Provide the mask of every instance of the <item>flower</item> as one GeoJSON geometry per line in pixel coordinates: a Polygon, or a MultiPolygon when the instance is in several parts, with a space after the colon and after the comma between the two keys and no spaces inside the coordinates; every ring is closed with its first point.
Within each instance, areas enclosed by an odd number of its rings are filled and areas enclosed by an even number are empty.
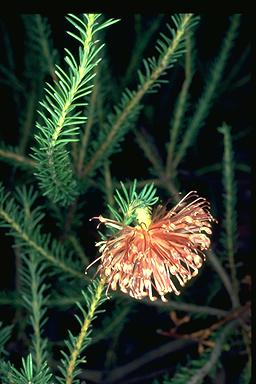
{"type": "Polygon", "coordinates": [[[187,281],[197,274],[205,259],[204,251],[210,247],[211,222],[214,220],[209,211],[209,204],[205,198],[199,197],[195,191],[191,191],[173,208],[169,211],[165,206],[158,205],[151,215],[150,207],[140,207],[136,209],[136,214],[138,225],[134,226],[126,225],[114,220],[108,219],[100,215],[97,219],[101,223],[118,230],[108,239],[97,243],[101,255],[91,265],[101,259],[97,272],[105,279],[109,289],[116,290],[118,285],[123,292],[137,299],[141,299],[148,296],[153,301],[157,299],[154,292],[158,293],[162,300],[166,301],[165,294],[172,292],[179,296],[180,292],[176,287],[178,282],[183,287],[187,281]]]}

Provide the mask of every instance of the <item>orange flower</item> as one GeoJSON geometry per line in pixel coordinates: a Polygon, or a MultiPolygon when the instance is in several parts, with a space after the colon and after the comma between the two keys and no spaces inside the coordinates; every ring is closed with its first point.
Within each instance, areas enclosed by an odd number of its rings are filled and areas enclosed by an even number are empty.
{"type": "Polygon", "coordinates": [[[177,282],[182,286],[194,276],[196,276],[205,258],[203,251],[208,249],[210,245],[211,223],[214,220],[209,211],[209,204],[204,198],[198,197],[197,192],[193,191],[185,196],[176,206],[168,211],[164,206],[157,206],[152,215],[149,208],[137,208],[136,213],[139,224],[135,227],[122,224],[117,221],[108,219],[101,216],[95,218],[101,222],[118,230],[111,238],[97,243],[101,256],[94,261],[102,260],[97,272],[106,279],[109,288],[115,290],[119,286],[122,291],[137,299],[148,296],[153,301],[158,298],[153,295],[154,290],[159,294],[162,300],[166,302],[165,293],[174,292],[177,296],[181,293],[176,289],[177,282]]]}

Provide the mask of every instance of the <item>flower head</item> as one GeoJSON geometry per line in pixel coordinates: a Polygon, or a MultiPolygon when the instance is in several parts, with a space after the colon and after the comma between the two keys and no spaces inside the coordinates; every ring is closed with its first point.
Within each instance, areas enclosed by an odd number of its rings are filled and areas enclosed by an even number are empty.
{"type": "Polygon", "coordinates": [[[182,286],[195,275],[205,259],[204,251],[210,247],[211,222],[214,220],[209,211],[209,204],[204,198],[198,197],[197,192],[193,191],[185,196],[175,207],[169,210],[159,204],[151,215],[150,207],[140,207],[135,210],[138,224],[134,226],[126,225],[114,220],[108,219],[101,216],[97,217],[100,222],[117,230],[109,239],[97,243],[101,256],[96,261],[100,259],[101,263],[97,271],[106,281],[109,287],[114,290],[119,286],[122,291],[137,299],[148,297],[153,301],[157,299],[155,292],[159,295],[163,301],[166,301],[165,294],[173,291],[176,295],[181,294],[176,287],[177,283],[182,286]]]}

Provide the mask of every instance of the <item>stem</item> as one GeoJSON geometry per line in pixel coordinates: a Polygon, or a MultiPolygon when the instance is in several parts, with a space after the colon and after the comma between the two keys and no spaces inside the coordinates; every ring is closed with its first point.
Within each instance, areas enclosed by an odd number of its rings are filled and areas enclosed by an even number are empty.
{"type": "Polygon", "coordinates": [[[73,220],[75,215],[77,211],[79,198],[78,196],[70,206],[69,206],[67,214],[65,220],[65,222],[62,235],[62,239],[66,239],[65,238],[69,233],[72,226],[73,220]]]}
{"type": "Polygon", "coordinates": [[[81,145],[80,150],[78,155],[77,168],[77,173],[80,178],[81,176],[85,158],[90,136],[92,125],[93,125],[95,108],[96,106],[96,102],[98,94],[97,83],[96,83],[93,89],[90,100],[90,107],[89,109],[87,122],[84,131],[81,141],[81,145]]]}
{"type": "Polygon", "coordinates": [[[67,273],[71,274],[71,275],[76,277],[83,278],[84,280],[84,276],[78,271],[69,266],[63,261],[58,259],[52,254],[45,249],[40,245],[29,235],[25,232],[18,223],[7,214],[4,210],[0,209],[0,215],[5,222],[8,223],[11,228],[17,233],[19,238],[23,240],[26,244],[50,262],[67,273]]]}
{"type": "Polygon", "coordinates": [[[86,39],[84,42],[83,50],[83,54],[81,58],[77,72],[80,76],[77,76],[72,84],[71,88],[69,91],[69,96],[66,101],[66,102],[61,111],[57,122],[56,127],[49,141],[49,151],[53,153],[53,149],[58,143],[58,139],[60,135],[70,109],[78,90],[80,85],[85,77],[88,65],[87,60],[88,62],[89,55],[88,55],[90,47],[92,43],[93,35],[93,28],[95,20],[95,14],[88,14],[88,23],[86,29],[86,39]]]}
{"type": "Polygon", "coordinates": [[[19,146],[20,154],[24,155],[30,136],[31,130],[33,125],[34,115],[35,105],[37,100],[36,98],[37,94],[36,89],[36,84],[34,81],[31,86],[31,91],[27,100],[26,111],[26,116],[21,128],[21,134],[22,134],[19,146]]]}
{"type": "Polygon", "coordinates": [[[83,343],[83,342],[87,335],[89,328],[94,317],[94,315],[102,295],[104,288],[105,282],[102,278],[102,280],[100,280],[94,296],[90,306],[88,310],[88,313],[81,328],[80,332],[76,340],[76,342],[70,358],[66,373],[66,384],[72,384],[74,375],[74,371],[76,366],[77,357],[78,359],[83,343]]]}
{"type": "Polygon", "coordinates": [[[42,300],[39,293],[40,289],[39,282],[39,278],[38,274],[36,270],[39,264],[35,261],[33,253],[31,255],[31,261],[28,265],[30,271],[31,283],[30,290],[31,288],[31,304],[28,296],[27,300],[31,308],[32,316],[33,319],[32,324],[34,330],[34,334],[35,338],[34,338],[33,342],[35,357],[36,369],[39,373],[43,363],[43,351],[44,345],[43,341],[41,337],[41,320],[42,304],[42,300]]]}
{"type": "Polygon", "coordinates": [[[196,107],[195,112],[190,121],[187,128],[182,141],[179,147],[176,155],[173,162],[172,167],[176,169],[185,155],[189,146],[191,146],[194,142],[194,140],[200,128],[203,124],[205,120],[209,113],[210,107],[215,97],[217,89],[219,85],[228,56],[231,49],[238,30],[240,18],[239,14],[233,16],[231,22],[230,27],[223,41],[224,41],[218,57],[211,70],[209,78],[205,87],[202,95],[196,107]]]}
{"type": "Polygon", "coordinates": [[[176,148],[178,137],[184,121],[185,113],[187,108],[189,95],[188,92],[192,80],[193,74],[193,43],[191,33],[188,33],[186,39],[185,67],[185,79],[182,85],[181,91],[178,97],[177,103],[175,107],[173,119],[171,126],[170,137],[170,141],[167,147],[166,173],[168,176],[173,178],[173,172],[175,171],[172,165],[176,148]]]}
{"type": "Polygon", "coordinates": [[[137,142],[141,148],[145,157],[150,161],[153,166],[155,174],[158,175],[159,179],[165,178],[164,165],[163,167],[162,160],[154,143],[154,139],[149,133],[144,130],[140,131],[142,132],[136,131],[134,132],[135,136],[137,142]]]}
{"type": "MultiPolygon", "coordinates": [[[[238,76],[240,71],[243,66],[245,61],[247,60],[251,53],[251,47],[247,46],[242,53],[235,64],[232,67],[223,83],[221,88],[222,92],[226,91],[230,92],[230,90],[234,89],[236,84],[241,80],[239,80],[235,81],[237,76],[238,76]]],[[[251,76],[252,75],[248,75],[250,80],[251,76]]]]}
{"type": "Polygon", "coordinates": [[[3,158],[3,160],[9,160],[14,162],[21,166],[32,168],[32,169],[36,167],[36,162],[17,153],[6,150],[0,149],[0,158],[3,158]]]}
{"type": "Polygon", "coordinates": [[[196,313],[204,313],[209,315],[214,316],[222,317],[227,315],[228,311],[225,310],[212,307],[196,305],[188,303],[176,302],[177,301],[168,300],[168,302],[164,303],[160,301],[155,301],[153,302],[149,300],[145,299],[140,302],[143,304],[145,304],[160,307],[167,309],[173,309],[181,311],[196,313]]]}
{"type": "MultiPolygon", "coordinates": [[[[216,163],[211,165],[203,167],[195,171],[195,173],[197,176],[201,176],[208,173],[213,172],[220,171],[222,168],[222,164],[220,163],[216,163]]],[[[251,170],[249,165],[242,163],[236,163],[235,165],[234,163],[234,168],[238,171],[249,173],[250,173],[251,170]]],[[[233,138],[234,140],[234,137],[233,138]]]]}
{"type": "MultiPolygon", "coordinates": [[[[128,363],[118,367],[109,372],[107,378],[105,372],[89,370],[84,370],[83,374],[79,377],[99,383],[104,382],[104,384],[119,382],[123,378],[130,374],[134,371],[159,358],[190,346],[195,345],[196,341],[189,339],[180,339],[178,340],[174,340],[146,353],[142,356],[128,363]]],[[[219,357],[221,350],[226,338],[232,330],[238,327],[240,318],[238,318],[229,322],[225,327],[216,343],[209,360],[205,366],[197,372],[197,373],[187,384],[196,384],[200,382],[198,378],[204,378],[209,373],[211,369],[216,363],[219,357]],[[196,381],[192,381],[197,374],[196,381]]],[[[247,307],[241,316],[247,316],[248,312],[247,307]]]]}
{"type": "Polygon", "coordinates": [[[122,83],[122,88],[125,88],[130,81],[136,70],[137,65],[141,59],[144,51],[152,36],[159,27],[163,17],[162,13],[156,17],[148,27],[143,33],[143,40],[141,37],[141,28],[138,28],[138,25],[139,21],[135,18],[142,15],[134,15],[135,19],[136,33],[136,40],[135,45],[133,49],[133,53],[131,57],[130,62],[128,63],[126,72],[124,76],[123,85],[122,83]],[[136,26],[136,22],[137,20],[137,24],[136,26]]]}
{"type": "Polygon", "coordinates": [[[108,204],[111,206],[113,206],[115,202],[114,200],[113,193],[113,186],[111,173],[110,168],[110,166],[108,162],[107,161],[104,165],[104,175],[105,185],[106,191],[105,191],[107,199],[108,204]]]}
{"type": "Polygon", "coordinates": [[[118,315],[114,317],[113,318],[112,322],[105,326],[102,332],[99,332],[92,338],[91,345],[96,343],[103,339],[105,339],[109,336],[111,335],[111,337],[116,330],[116,329],[119,325],[124,323],[126,318],[128,314],[131,309],[129,305],[127,305],[127,306],[123,308],[122,312],[118,315]]]}
{"type": "Polygon", "coordinates": [[[229,266],[231,273],[231,279],[234,291],[236,296],[239,297],[238,293],[239,291],[239,286],[236,274],[235,255],[236,231],[236,213],[235,215],[236,207],[236,187],[234,169],[233,163],[234,165],[232,142],[231,131],[229,126],[224,123],[219,130],[224,136],[224,145],[223,168],[223,184],[225,195],[224,193],[225,213],[224,227],[225,237],[224,244],[227,254],[229,262],[229,266]]]}
{"type": "Polygon", "coordinates": [[[142,356],[128,363],[116,368],[109,372],[107,378],[105,372],[89,370],[84,370],[80,377],[85,379],[100,383],[104,382],[104,384],[110,383],[114,383],[134,371],[147,364],[168,354],[174,353],[177,351],[195,344],[194,340],[174,340],[148,352],[142,356]]]}
{"type": "Polygon", "coordinates": [[[45,33],[45,27],[42,18],[43,17],[39,15],[35,15],[35,23],[36,21],[38,31],[40,35],[40,39],[42,52],[43,57],[47,60],[48,65],[49,73],[54,81],[58,80],[57,79],[55,72],[55,64],[49,45],[49,41],[45,33]]]}
{"type": "Polygon", "coordinates": [[[69,235],[67,238],[67,239],[71,244],[78,255],[83,263],[87,266],[89,264],[89,260],[87,256],[86,256],[80,243],[74,235],[69,235]]]}
{"type": "Polygon", "coordinates": [[[233,308],[239,306],[239,302],[238,298],[233,289],[232,284],[228,275],[217,257],[212,250],[207,253],[208,259],[212,265],[212,266],[221,279],[230,297],[232,304],[233,308]]]}
{"type": "Polygon", "coordinates": [[[238,319],[231,321],[228,325],[226,325],[221,333],[219,338],[218,338],[208,361],[202,368],[198,370],[196,374],[191,378],[187,384],[195,384],[199,383],[205,378],[215,365],[217,362],[221,354],[223,345],[229,333],[239,326],[240,323],[238,319]]]}
{"type": "Polygon", "coordinates": [[[176,144],[177,144],[177,141],[184,117],[185,108],[187,100],[188,94],[188,90],[191,83],[191,79],[186,78],[184,82],[183,83],[181,91],[178,97],[177,104],[175,109],[173,122],[171,128],[170,137],[170,141],[168,145],[168,148],[166,164],[166,173],[169,175],[173,173],[173,162],[176,144]]]}
{"type": "Polygon", "coordinates": [[[124,124],[128,117],[140,102],[142,98],[166,69],[168,66],[170,59],[178,47],[184,35],[187,25],[188,25],[193,14],[186,14],[180,27],[177,31],[175,37],[168,48],[165,54],[161,57],[159,62],[143,85],[140,86],[133,96],[126,105],[122,112],[118,115],[116,120],[109,132],[106,138],[95,152],[91,159],[86,165],[83,172],[83,177],[85,177],[93,171],[96,165],[99,160],[106,152],[113,141],[121,126],[124,124]]]}

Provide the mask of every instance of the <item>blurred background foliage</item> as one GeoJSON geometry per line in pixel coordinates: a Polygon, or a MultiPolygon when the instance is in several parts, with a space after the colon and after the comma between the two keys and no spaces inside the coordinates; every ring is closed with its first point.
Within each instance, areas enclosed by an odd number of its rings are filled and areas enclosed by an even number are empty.
{"type": "MultiPolygon", "coordinates": [[[[137,190],[153,182],[157,188],[160,201],[177,201],[179,195],[195,189],[210,201],[213,215],[218,221],[213,230],[212,248],[198,277],[187,286],[179,297],[170,296],[168,303],[137,301],[117,292],[101,305],[105,312],[94,319],[90,342],[86,340],[86,366],[78,360],[81,371],[77,372],[78,382],[95,383],[250,383],[250,269],[251,235],[250,218],[251,188],[249,140],[252,129],[251,38],[249,18],[245,15],[215,15],[205,14],[193,16],[193,25],[184,31],[184,43],[165,68],[162,60],[177,37],[178,24],[167,14],[121,16],[119,22],[101,31],[99,37],[105,44],[99,55],[102,59],[95,69],[96,76],[89,81],[92,92],[83,95],[82,116],[88,116],[78,132],[71,132],[63,144],[69,155],[69,163],[60,163],[68,157],[56,158],[62,167],[60,173],[69,170],[76,181],[53,195],[49,179],[43,184],[41,177],[47,166],[40,157],[32,157],[38,150],[38,110],[42,111],[39,101],[43,100],[45,83],[59,80],[55,70],[56,64],[65,69],[64,48],[68,48],[78,61],[77,42],[65,32],[73,28],[63,15],[9,15],[0,18],[1,37],[0,90],[1,121],[0,142],[1,180],[5,187],[1,196],[1,238],[2,262],[0,272],[0,318],[2,322],[0,331],[1,373],[3,383],[8,371],[8,383],[27,382],[30,372],[36,384],[55,382],[49,371],[58,376],[62,350],[74,357],[74,346],[81,329],[74,316],[78,314],[87,319],[98,288],[94,285],[87,291],[94,273],[83,276],[85,268],[98,254],[93,244],[100,239],[95,226],[89,219],[98,214],[110,215],[106,205],[114,206],[113,195],[121,180],[127,187],[137,178],[137,190]],[[37,253],[46,258],[53,268],[40,263],[37,253]],[[156,48],[159,38],[166,42],[159,52],[156,48]],[[83,309],[87,303],[88,312],[80,314],[76,301],[83,309]],[[34,332],[40,322],[41,336],[35,337],[34,332]],[[68,329],[73,335],[66,346],[63,340],[68,338],[68,329]],[[42,248],[31,251],[31,241],[42,248]],[[153,56],[157,58],[155,63],[142,60],[153,56]],[[80,141],[71,141],[76,133],[80,141]],[[48,240],[46,233],[51,233],[52,240],[48,240]],[[167,22],[172,27],[172,33],[166,26],[167,22]],[[38,298],[42,301],[35,309],[38,298]],[[21,369],[21,357],[25,358],[21,369]],[[158,70],[159,78],[153,77],[158,70]],[[43,365],[45,360],[50,368],[43,365]]],[[[63,371],[61,382],[69,383],[63,371]]],[[[64,172],[63,185],[69,180],[64,172]]],[[[104,15],[106,21],[112,15],[104,15]]]]}

